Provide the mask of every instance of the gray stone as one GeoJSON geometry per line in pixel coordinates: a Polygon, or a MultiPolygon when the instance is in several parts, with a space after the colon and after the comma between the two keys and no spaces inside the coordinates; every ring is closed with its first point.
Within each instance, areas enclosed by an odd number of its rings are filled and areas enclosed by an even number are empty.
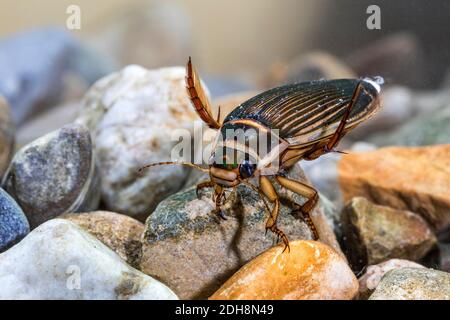
{"type": "Polygon", "coordinates": [[[177,299],[176,295],[165,285],[129,266],[116,254],[94,237],[73,223],[62,219],[53,219],[39,226],[17,245],[0,255],[0,299],[84,299],[88,300],[99,299],[177,299]]]}
{"type": "MultiPolygon", "coordinates": [[[[211,189],[204,189],[201,198],[197,200],[195,186],[173,195],[162,201],[146,221],[146,228],[143,239],[143,250],[140,269],[145,273],[154,276],[168,284],[183,299],[199,299],[206,298],[221,286],[225,280],[247,262],[262,252],[276,244],[276,238],[270,231],[265,235],[265,223],[269,215],[258,193],[241,184],[235,194],[231,196],[224,209],[228,218],[225,222],[212,212],[214,205],[211,199],[211,189]]],[[[311,231],[301,217],[292,214],[293,200],[300,204],[307,200],[288,191],[278,189],[283,204],[278,219],[278,227],[284,231],[290,240],[303,239],[311,239],[311,231]]],[[[317,208],[311,215],[318,230],[320,240],[333,248],[342,255],[333,232],[321,209],[317,208]]],[[[298,165],[289,174],[289,178],[307,181],[298,165]]]]}
{"type": "Polygon", "coordinates": [[[105,59],[99,57],[80,43],[69,33],[62,29],[50,28],[42,28],[12,36],[0,41],[0,92],[11,105],[14,122],[19,125],[23,123],[33,115],[61,101],[74,91],[73,83],[81,84],[81,90],[77,89],[78,96],[82,89],[108,72],[110,68],[105,59]]]}
{"type": "Polygon", "coordinates": [[[0,253],[18,242],[29,233],[29,224],[24,213],[11,196],[8,195],[4,190],[0,188],[0,253]]]}
{"type": "Polygon", "coordinates": [[[45,221],[66,212],[89,211],[96,208],[99,202],[98,186],[99,182],[95,167],[94,155],[92,149],[90,134],[87,128],[80,125],[71,124],[38,139],[20,149],[14,157],[3,182],[4,188],[17,202],[26,214],[32,228],[34,228],[45,221]]]}
{"type": "Polygon", "coordinates": [[[414,268],[403,268],[390,271],[384,276],[374,292],[369,299],[372,300],[450,300],[450,274],[445,272],[430,269],[414,268]]]}

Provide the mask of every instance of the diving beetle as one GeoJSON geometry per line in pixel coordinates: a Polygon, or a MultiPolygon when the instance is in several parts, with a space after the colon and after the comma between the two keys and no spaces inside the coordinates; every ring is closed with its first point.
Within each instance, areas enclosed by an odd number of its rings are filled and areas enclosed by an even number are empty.
{"type": "Polygon", "coordinates": [[[211,105],[196,71],[189,56],[186,68],[186,85],[187,93],[195,110],[205,124],[218,132],[208,168],[186,162],[161,162],[148,165],[140,169],[160,165],[179,164],[193,167],[209,174],[209,180],[197,185],[197,192],[203,188],[212,187],[214,191],[215,210],[221,218],[226,219],[221,209],[226,190],[230,188],[236,189],[239,184],[244,184],[257,191],[266,204],[269,214],[265,228],[281,238],[285,246],[284,250],[289,249],[289,240],[282,230],[277,227],[277,219],[280,209],[280,200],[272,181],[289,190],[306,198],[306,203],[297,206],[311,230],[315,241],[320,237],[310,215],[319,200],[318,192],[310,185],[287,178],[284,173],[301,160],[313,160],[328,152],[340,152],[335,149],[342,137],[359,124],[375,114],[381,108],[380,97],[382,78],[322,80],[290,84],[268,90],[244,102],[228,114],[221,123],[220,118],[220,107],[218,118],[213,117],[211,105]],[[267,152],[263,154],[253,147],[240,143],[224,134],[228,130],[252,130],[257,133],[252,136],[257,140],[269,135],[277,141],[276,146],[269,146],[267,152]],[[256,180],[258,185],[251,184],[251,179],[256,180]],[[272,209],[267,205],[266,200],[272,205],[272,209]]]}

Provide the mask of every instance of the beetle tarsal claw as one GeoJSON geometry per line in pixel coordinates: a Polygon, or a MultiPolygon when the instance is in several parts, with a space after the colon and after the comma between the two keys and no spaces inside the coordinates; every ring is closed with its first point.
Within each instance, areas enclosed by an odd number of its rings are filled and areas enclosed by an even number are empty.
{"type": "Polygon", "coordinates": [[[226,220],[224,221],[228,220],[228,219],[224,212],[222,211],[224,210],[219,209],[217,210],[216,211],[217,215],[223,220],[226,220]]]}

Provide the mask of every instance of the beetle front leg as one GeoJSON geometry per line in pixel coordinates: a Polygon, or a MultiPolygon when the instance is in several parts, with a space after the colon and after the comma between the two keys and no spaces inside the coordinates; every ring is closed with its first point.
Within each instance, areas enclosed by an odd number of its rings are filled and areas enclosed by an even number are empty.
{"type": "Polygon", "coordinates": [[[221,209],[221,200],[224,194],[224,190],[220,185],[214,184],[214,189],[213,200],[215,203],[215,207],[214,211],[221,219],[226,220],[227,220],[227,218],[221,209]]]}
{"type": "Polygon", "coordinates": [[[206,188],[215,186],[213,185],[215,184],[211,181],[206,181],[199,183],[196,187],[196,194],[198,199],[199,197],[199,192],[200,190],[206,188]]]}
{"type": "Polygon", "coordinates": [[[259,183],[259,187],[264,195],[270,202],[274,204],[273,208],[268,219],[266,223],[266,230],[270,230],[279,237],[281,238],[285,246],[283,253],[287,248],[290,252],[289,241],[287,237],[277,226],[277,220],[279,213],[280,207],[280,203],[279,198],[274,187],[271,182],[268,178],[264,176],[260,176],[259,183]]]}
{"type": "Polygon", "coordinates": [[[319,198],[317,190],[310,186],[306,184],[293,180],[280,176],[276,176],[275,178],[280,185],[291,191],[307,198],[308,200],[302,205],[298,205],[301,212],[308,226],[313,234],[314,240],[318,240],[319,236],[316,228],[311,218],[310,214],[317,204],[319,198]]]}

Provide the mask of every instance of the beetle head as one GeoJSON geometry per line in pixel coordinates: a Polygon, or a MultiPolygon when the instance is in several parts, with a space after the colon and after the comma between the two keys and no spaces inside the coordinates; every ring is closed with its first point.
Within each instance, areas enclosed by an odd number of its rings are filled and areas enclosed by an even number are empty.
{"type": "Polygon", "coordinates": [[[213,153],[210,160],[210,176],[212,181],[224,187],[233,187],[239,184],[241,181],[249,179],[253,177],[257,174],[257,161],[249,155],[250,154],[237,149],[229,148],[221,148],[218,150],[216,149],[213,153]]]}

